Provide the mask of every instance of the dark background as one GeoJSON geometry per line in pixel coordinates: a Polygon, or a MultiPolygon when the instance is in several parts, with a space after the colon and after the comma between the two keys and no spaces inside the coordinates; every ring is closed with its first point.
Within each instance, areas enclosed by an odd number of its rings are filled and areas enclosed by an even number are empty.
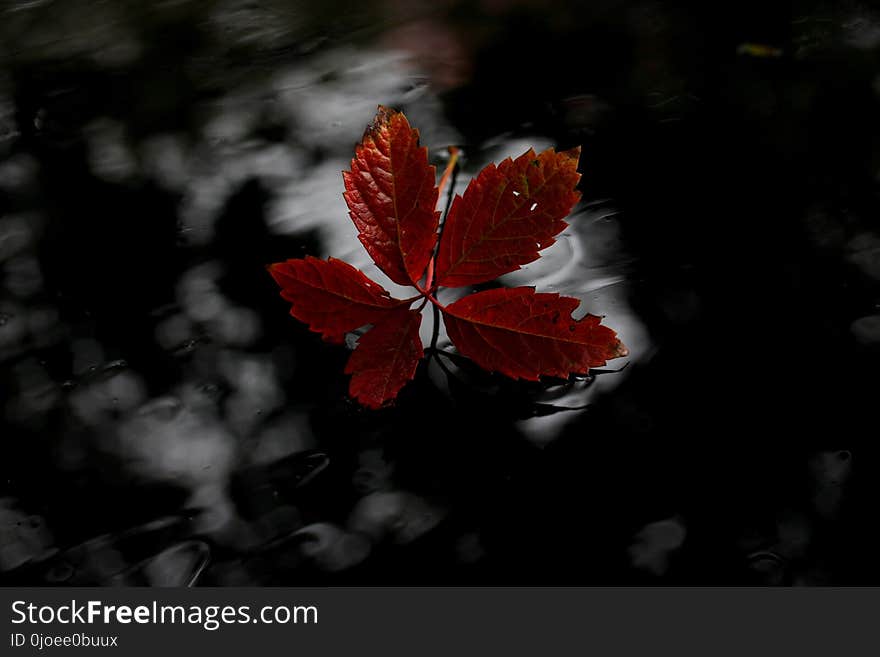
{"type": "MultiPolygon", "coordinates": [[[[7,584],[402,584],[875,584],[876,379],[880,330],[878,198],[880,12],[858,2],[390,2],[121,2],[35,0],[0,4],[0,581],[7,584]],[[451,382],[424,365],[393,409],[366,413],[346,399],[345,348],[327,346],[289,316],[264,264],[307,254],[342,256],[354,233],[341,202],[341,170],[379,102],[405,110],[441,168],[443,148],[457,142],[467,156],[459,184],[509,146],[581,144],[584,208],[572,221],[608,210],[613,240],[578,280],[559,281],[559,290],[586,294],[593,272],[615,272],[615,304],[599,308],[624,339],[636,334],[625,371],[599,375],[587,411],[558,411],[548,386],[524,386],[473,373],[451,382]],[[536,441],[523,419],[542,414],[565,415],[536,441]]],[[[597,232],[585,221],[572,239],[591,243],[597,232]]]]}

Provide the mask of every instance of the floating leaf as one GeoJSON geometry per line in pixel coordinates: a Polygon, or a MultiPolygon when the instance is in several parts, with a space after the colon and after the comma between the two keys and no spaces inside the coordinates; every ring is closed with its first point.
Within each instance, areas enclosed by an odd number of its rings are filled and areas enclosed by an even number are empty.
{"type": "Polygon", "coordinates": [[[539,251],[553,244],[555,236],[567,226],[564,220],[581,195],[574,190],[581,176],[577,172],[580,148],[557,153],[551,148],[538,155],[531,149],[515,160],[507,159],[497,166],[489,164],[471,181],[463,195],[455,197],[443,231],[436,264],[437,283],[442,286],[457,287],[490,281],[539,258],[539,251]]]}
{"type": "Polygon", "coordinates": [[[418,363],[424,354],[419,334],[422,313],[414,310],[401,310],[391,314],[361,337],[346,366],[345,372],[352,375],[349,390],[351,396],[369,408],[380,408],[396,397],[401,388],[414,377],[418,363]]]}
{"type": "Polygon", "coordinates": [[[571,374],[586,374],[590,368],[604,365],[607,360],[627,355],[626,349],[611,329],[601,325],[599,317],[588,315],[579,320],[572,319],[571,313],[580,304],[577,299],[552,293],[536,293],[532,287],[490,289],[467,296],[445,308],[443,314],[449,336],[459,351],[485,369],[499,372],[513,378],[536,380],[541,376],[567,377],[571,374]]]}
{"type": "Polygon", "coordinates": [[[281,288],[281,296],[292,304],[291,315],[306,323],[311,330],[321,334],[329,342],[342,343],[346,333],[362,326],[380,321],[389,310],[401,307],[404,302],[391,297],[387,291],[348,263],[332,258],[324,260],[308,256],[303,259],[295,259],[271,265],[268,270],[281,288]]]}
{"type": "MultiPolygon", "coordinates": [[[[437,289],[483,283],[534,261],[566,226],[564,219],[581,196],[577,193],[579,148],[557,153],[551,148],[538,155],[531,149],[520,157],[485,167],[452,204],[435,260],[432,256],[437,240],[439,216],[436,205],[439,194],[434,167],[428,165],[427,149],[418,145],[418,131],[412,129],[403,114],[380,106],[376,117],[358,146],[349,172],[343,172],[346,200],[360,239],[375,263],[397,284],[413,286],[419,295],[407,300],[393,299],[385,289],[349,264],[332,258],[325,261],[310,256],[271,265],[269,271],[281,288],[281,296],[291,303],[291,314],[330,342],[343,343],[346,333],[371,324],[350,357],[344,372],[351,375],[349,394],[367,408],[378,409],[391,403],[405,384],[413,378],[424,352],[419,333],[421,311],[408,309],[415,298],[431,303],[442,310],[449,336],[460,353],[484,369],[518,379],[538,380],[540,376],[565,378],[586,372],[628,352],[614,333],[591,314],[577,321],[570,315],[579,303],[577,299],[537,292],[532,288],[496,289],[467,296],[445,308],[437,300],[437,289]],[[425,287],[418,285],[427,269],[425,287]]],[[[529,409],[529,415],[576,409],[539,405],[529,409]]],[[[458,151],[453,148],[444,181],[454,169],[458,151]]]]}
{"type": "Polygon", "coordinates": [[[419,146],[417,130],[412,129],[404,115],[380,106],[376,119],[366,131],[351,163],[351,171],[343,173],[345,189],[344,196],[363,245],[382,271],[398,284],[407,285],[419,282],[431,257],[436,241],[440,213],[436,209],[438,195],[435,168],[428,165],[427,148],[419,146]]]}

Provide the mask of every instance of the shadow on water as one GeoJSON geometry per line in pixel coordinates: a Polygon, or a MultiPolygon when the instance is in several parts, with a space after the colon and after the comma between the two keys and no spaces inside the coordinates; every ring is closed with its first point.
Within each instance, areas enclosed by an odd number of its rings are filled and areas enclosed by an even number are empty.
{"type": "Polygon", "coordinates": [[[405,3],[178,2],[154,5],[76,2],[13,2],[0,9],[0,548],[0,582],[23,584],[607,583],[862,584],[877,582],[871,527],[877,460],[869,436],[878,359],[880,241],[877,225],[879,22],[866,10],[805,1],[770,10],[762,3],[689,3],[673,9],[651,2],[444,2],[427,7],[405,3]],[[264,265],[307,254],[343,258],[396,293],[358,242],[340,191],[353,148],[379,103],[404,109],[441,169],[446,146],[457,143],[465,153],[456,192],[487,163],[540,148],[582,146],[582,198],[560,239],[535,262],[492,285],[528,285],[575,297],[619,333],[631,356],[585,378],[529,384],[482,372],[453,352],[444,333],[394,407],[369,413],[347,399],[346,347],[328,346],[291,318],[264,265]]]}

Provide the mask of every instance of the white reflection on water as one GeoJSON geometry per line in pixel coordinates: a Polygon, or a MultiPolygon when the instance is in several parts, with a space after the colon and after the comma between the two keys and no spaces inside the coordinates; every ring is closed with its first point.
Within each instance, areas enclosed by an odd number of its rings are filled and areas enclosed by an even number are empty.
{"type": "MultiPolygon", "coordinates": [[[[614,329],[629,351],[628,357],[610,361],[606,369],[620,369],[624,364],[637,362],[650,354],[651,344],[646,327],[630,306],[628,299],[628,279],[632,258],[624,249],[617,219],[618,214],[611,202],[581,203],[567,220],[569,226],[552,246],[542,252],[540,259],[500,279],[508,285],[535,285],[539,291],[555,292],[580,299],[581,304],[575,312],[576,317],[587,313],[605,317],[603,323],[614,329]]],[[[554,404],[565,407],[581,407],[595,399],[597,395],[611,391],[626,379],[628,372],[624,370],[618,373],[600,376],[589,387],[573,387],[566,395],[553,399],[554,404]]],[[[529,439],[537,444],[545,444],[556,436],[563,425],[572,419],[571,414],[559,414],[520,421],[519,426],[529,439]]]]}
{"type": "Polygon", "coordinates": [[[266,465],[276,462],[285,457],[318,447],[305,415],[298,412],[287,412],[277,419],[268,423],[255,437],[250,450],[250,459],[252,463],[266,465]]]}
{"type": "Polygon", "coordinates": [[[0,161],[0,190],[12,194],[21,193],[34,182],[38,169],[38,164],[32,156],[24,153],[18,153],[0,161]]]}
{"type": "Polygon", "coordinates": [[[196,410],[177,397],[163,396],[152,400],[127,417],[115,430],[103,439],[103,449],[118,458],[121,467],[130,477],[145,483],[162,482],[181,486],[190,492],[187,507],[201,512],[197,519],[202,531],[213,533],[222,532],[234,522],[237,516],[227,490],[230,473],[239,460],[236,439],[217,416],[203,409],[196,410]]]}
{"type": "Polygon", "coordinates": [[[646,571],[656,576],[660,576],[666,573],[670,566],[670,558],[682,547],[687,535],[686,526],[681,518],[674,517],[646,524],[635,536],[629,550],[632,567],[646,571]]]}
{"type": "Polygon", "coordinates": [[[862,317],[852,322],[850,329],[856,339],[861,343],[867,345],[875,345],[880,343],[880,313],[862,317]]]}
{"type": "Polygon", "coordinates": [[[349,568],[363,561],[369,554],[371,550],[371,543],[363,536],[356,533],[350,533],[330,523],[321,522],[308,525],[294,534],[300,541],[300,552],[319,569],[333,572],[349,568]]]}
{"type": "Polygon", "coordinates": [[[35,230],[38,225],[39,219],[35,215],[19,214],[11,214],[0,217],[0,262],[4,262],[8,259],[19,254],[33,243],[36,237],[35,230]]]}
{"type": "Polygon", "coordinates": [[[86,128],[90,168],[99,177],[109,182],[120,183],[129,179],[134,176],[137,170],[137,162],[128,142],[123,124],[117,121],[102,118],[94,122],[86,128]]]}
{"type": "Polygon", "coordinates": [[[348,167],[349,161],[341,158],[331,159],[311,168],[300,176],[287,182],[270,202],[267,211],[267,219],[272,230],[279,234],[293,234],[311,229],[317,229],[322,239],[323,255],[330,255],[347,261],[356,266],[369,260],[360,243],[357,239],[357,233],[348,215],[348,210],[342,195],[343,188],[341,172],[348,167]]]}
{"type": "Polygon", "coordinates": [[[814,455],[809,464],[810,468],[814,507],[819,516],[826,519],[836,517],[842,504],[845,492],[853,471],[853,453],[845,449],[839,451],[823,451],[814,455]]]}
{"type": "Polygon", "coordinates": [[[13,498],[5,497],[0,499],[0,572],[12,570],[30,562],[44,559],[54,553],[53,538],[42,517],[25,513],[13,498]]]}
{"type": "Polygon", "coordinates": [[[849,252],[848,259],[863,271],[864,274],[876,280],[880,280],[880,236],[870,232],[862,232],[851,239],[847,244],[847,248],[849,252]]]}
{"type": "Polygon", "coordinates": [[[447,510],[407,491],[375,491],[363,497],[355,506],[351,513],[348,524],[351,530],[370,537],[373,542],[377,543],[388,540],[398,544],[409,543],[431,530],[446,516],[447,510]]]}
{"type": "Polygon", "coordinates": [[[7,402],[4,409],[6,416],[19,424],[39,431],[45,429],[48,423],[48,414],[59,402],[61,398],[60,388],[48,375],[35,359],[28,358],[13,366],[19,387],[17,394],[9,394],[7,402]]]}
{"type": "Polygon", "coordinates": [[[164,133],[151,136],[143,140],[139,145],[139,159],[142,172],[146,176],[168,190],[175,191],[185,188],[188,178],[188,155],[183,137],[171,134],[164,133]]]}
{"type": "Polygon", "coordinates": [[[37,259],[26,255],[22,255],[8,260],[3,268],[3,275],[5,282],[5,287],[13,296],[21,298],[32,297],[41,291],[43,287],[43,281],[41,269],[37,259]]]}
{"type": "Polygon", "coordinates": [[[405,56],[380,50],[373,51],[353,48],[339,48],[317,54],[307,65],[286,70],[277,75],[273,85],[278,101],[278,107],[300,142],[311,148],[317,147],[350,159],[353,145],[360,140],[366,125],[374,115],[378,104],[393,106],[400,104],[410,83],[410,73],[407,69],[405,56]]]}

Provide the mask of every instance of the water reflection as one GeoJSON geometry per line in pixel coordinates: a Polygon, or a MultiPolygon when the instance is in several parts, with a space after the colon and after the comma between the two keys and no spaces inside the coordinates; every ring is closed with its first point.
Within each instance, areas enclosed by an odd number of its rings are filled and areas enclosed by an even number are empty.
{"type": "MultiPolygon", "coordinates": [[[[594,202],[574,211],[569,221],[569,227],[561,235],[558,242],[542,253],[542,258],[519,271],[507,275],[501,280],[512,285],[534,285],[540,289],[574,297],[582,300],[575,316],[587,313],[607,317],[606,322],[612,326],[629,351],[628,363],[636,363],[650,352],[651,342],[646,328],[629,304],[631,294],[627,281],[632,272],[633,259],[624,248],[617,219],[620,213],[609,202],[594,202]]],[[[579,389],[574,387],[564,395],[554,399],[554,404],[569,407],[583,407],[599,395],[609,392],[625,381],[628,371],[622,370],[613,376],[599,376],[593,385],[579,389]]],[[[541,443],[551,440],[570,418],[563,414],[526,420],[521,429],[534,441],[541,443]]],[[[615,361],[610,364],[611,369],[621,368],[625,361],[615,361]]]]}
{"type": "MultiPolygon", "coordinates": [[[[703,20],[647,3],[594,6],[500,1],[422,8],[395,3],[179,2],[140,6],[77,0],[70,3],[16,2],[0,8],[0,467],[0,579],[12,582],[194,584],[391,581],[416,571],[422,579],[539,573],[597,575],[611,562],[617,576],[677,577],[688,558],[703,567],[702,549],[736,557],[736,566],[773,582],[819,582],[831,577],[811,561],[837,523],[844,523],[860,491],[852,451],[801,448],[783,462],[799,473],[790,491],[755,502],[756,518],[732,520],[731,499],[752,499],[750,478],[723,449],[691,466],[678,437],[693,435],[712,444],[759,422],[742,407],[834,405],[834,390],[811,397],[795,382],[827,361],[846,357],[870,369],[880,335],[873,283],[880,279],[880,237],[870,222],[873,172],[837,168],[847,132],[807,161],[804,185],[795,157],[774,160],[767,152],[821,139],[824,114],[863,106],[833,98],[822,111],[807,73],[788,81],[782,67],[816,56],[834,81],[838,72],[822,55],[835,48],[873,54],[878,46],[876,20],[847,10],[830,26],[802,17],[790,25],[794,43],[777,58],[737,57],[735,48],[762,35],[711,34],[727,50],[704,72],[703,20]],[[354,145],[379,103],[404,108],[439,169],[450,143],[464,148],[456,192],[486,163],[534,149],[584,144],[585,195],[558,241],[536,261],[499,281],[577,297],[581,312],[604,316],[631,351],[625,370],[539,385],[514,384],[457,361],[441,325],[438,346],[395,409],[367,415],[345,399],[344,350],[325,346],[288,317],[263,264],[306,254],[344,258],[397,295],[406,293],[377,270],[358,240],[340,192],[354,145]],[[780,176],[785,200],[774,206],[736,200],[715,178],[737,180],[736,195],[780,176]],[[811,306],[817,321],[780,320],[793,291],[840,314],[811,306]],[[740,369],[763,360],[771,342],[784,376],[754,380],[740,369]],[[586,545],[576,540],[587,517],[597,535],[586,545]],[[803,221],[803,232],[779,229],[774,211],[791,224],[803,221]],[[809,186],[825,196],[789,206],[809,186]],[[728,327],[749,321],[761,326],[746,332],[728,327]],[[804,114],[776,118],[782,106],[804,114]],[[836,349],[816,338],[835,335],[836,349]]],[[[810,429],[790,411],[778,411],[773,421],[810,429]]],[[[763,463],[760,449],[748,447],[748,464],[763,463]]],[[[834,125],[869,125],[859,114],[834,125]]],[[[857,394],[839,408],[868,406],[857,394]]],[[[426,317],[421,339],[430,344],[432,322],[426,317]]],[[[470,290],[450,290],[443,302],[470,290]]]]}

